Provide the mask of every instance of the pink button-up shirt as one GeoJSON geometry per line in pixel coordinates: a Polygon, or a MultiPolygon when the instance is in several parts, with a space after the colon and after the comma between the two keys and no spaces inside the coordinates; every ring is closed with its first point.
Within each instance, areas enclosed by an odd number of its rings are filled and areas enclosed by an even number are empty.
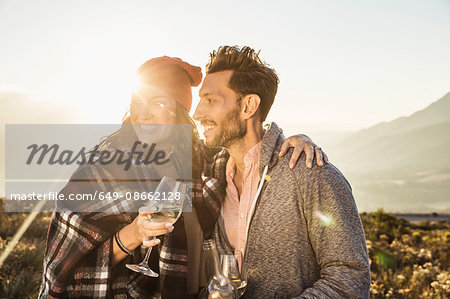
{"type": "MultiPolygon", "coordinates": [[[[250,212],[257,190],[260,178],[259,175],[259,160],[262,142],[259,142],[246,153],[244,157],[244,169],[242,187],[242,191],[239,197],[238,191],[233,181],[236,172],[235,163],[230,156],[226,168],[226,176],[227,180],[226,195],[222,209],[222,214],[224,222],[226,233],[231,246],[235,249],[235,254],[239,257],[241,252],[243,257],[245,251],[246,239],[247,222],[250,216],[250,212]]],[[[241,260],[238,258],[240,265],[241,260]]]]}

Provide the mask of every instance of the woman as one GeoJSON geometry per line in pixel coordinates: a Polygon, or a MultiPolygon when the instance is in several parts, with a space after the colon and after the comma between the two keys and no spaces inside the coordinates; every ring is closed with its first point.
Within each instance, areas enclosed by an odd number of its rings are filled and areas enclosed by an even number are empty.
{"type": "MultiPolygon", "coordinates": [[[[179,164],[188,148],[192,146],[192,195],[193,211],[185,213],[173,226],[149,221],[143,214],[137,214],[136,202],[116,201],[101,207],[95,212],[75,212],[66,209],[61,212],[54,212],[49,230],[40,298],[81,297],[147,298],[151,297],[174,298],[194,298],[200,287],[205,283],[201,245],[204,235],[208,236],[212,231],[216,218],[216,208],[203,201],[201,173],[208,160],[214,153],[204,147],[193,122],[188,113],[192,102],[191,86],[199,86],[202,77],[201,69],[176,58],[160,57],[151,59],[140,66],[137,72],[141,79],[141,87],[132,96],[129,115],[124,118],[122,128],[101,142],[100,149],[113,153],[117,151],[129,152],[136,140],[157,144],[158,148],[171,153],[170,162],[163,167],[155,165],[146,166],[133,160],[133,164],[127,172],[117,165],[85,164],[76,171],[61,193],[91,193],[102,190],[124,193],[129,192],[151,191],[155,188],[149,182],[153,178],[160,178],[165,175],[182,177],[186,168],[179,164]],[[155,270],[159,267],[160,279],[150,278],[126,269],[125,263],[141,263],[146,248],[160,244],[159,251],[154,250],[151,259],[151,268],[155,270]],[[178,142],[179,133],[171,124],[190,124],[192,129],[192,142],[178,142]],[[153,236],[163,236],[158,239],[150,240],[153,236]],[[88,184],[77,184],[86,179],[88,184]],[[166,126],[155,128],[155,124],[166,126]],[[116,179],[125,177],[131,180],[116,179]]],[[[306,137],[294,137],[291,144],[301,141],[296,149],[298,154],[303,148],[315,145],[306,137]]],[[[288,141],[282,148],[290,147],[288,141]]],[[[315,153],[321,157],[321,150],[315,153]]]]}

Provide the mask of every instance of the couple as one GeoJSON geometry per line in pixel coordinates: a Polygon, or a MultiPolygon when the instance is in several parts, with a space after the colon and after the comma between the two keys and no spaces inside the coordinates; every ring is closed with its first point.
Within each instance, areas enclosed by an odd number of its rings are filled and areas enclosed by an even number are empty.
{"type": "MultiPolygon", "coordinates": [[[[179,123],[192,125],[193,134],[192,151],[193,211],[185,213],[173,226],[149,222],[141,213],[53,213],[44,265],[43,283],[40,297],[81,297],[150,298],[159,293],[162,298],[193,298],[206,283],[201,245],[204,238],[214,237],[221,253],[231,254],[242,253],[246,257],[240,262],[249,279],[245,298],[295,297],[310,298],[368,297],[370,278],[364,235],[349,184],[338,170],[332,165],[307,169],[301,165],[291,165],[291,161],[296,161],[303,147],[302,137],[295,137],[286,142],[279,127],[273,122],[265,132],[262,125],[274,100],[279,78],[250,48],[222,47],[212,53],[206,71],[206,76],[200,91],[200,102],[193,115],[205,129],[205,143],[207,147],[225,147],[218,152],[205,147],[198,139],[198,133],[188,114],[191,103],[191,87],[201,83],[201,70],[177,59],[165,57],[152,59],[142,65],[137,71],[147,86],[139,93],[133,95],[129,115],[124,120],[124,124],[131,124],[105,140],[102,145],[112,151],[129,145],[124,141],[131,135],[145,134],[140,124],[150,123],[167,124],[179,123]],[[159,266],[160,279],[149,278],[126,269],[125,263],[139,263],[142,259],[140,246],[156,246],[159,242],[159,252],[154,250],[152,269],[159,266]],[[287,156],[281,157],[290,145],[298,145],[293,152],[289,150],[287,156]],[[160,239],[147,241],[149,237],[163,235],[160,239]]],[[[96,165],[88,165],[79,169],[71,178],[90,177],[99,182],[91,188],[107,187],[116,190],[122,187],[119,182],[102,181],[104,173],[113,173],[117,170],[96,165]]],[[[62,192],[86,192],[75,187],[69,182],[62,192]]],[[[315,153],[318,166],[323,165],[321,152],[318,148],[315,153]]],[[[311,163],[313,153],[309,150],[305,164],[311,163]]],[[[307,139],[306,148],[314,145],[307,139]]],[[[172,156],[176,162],[177,150],[172,156]]],[[[140,168],[139,171],[154,171],[140,168]]]]}

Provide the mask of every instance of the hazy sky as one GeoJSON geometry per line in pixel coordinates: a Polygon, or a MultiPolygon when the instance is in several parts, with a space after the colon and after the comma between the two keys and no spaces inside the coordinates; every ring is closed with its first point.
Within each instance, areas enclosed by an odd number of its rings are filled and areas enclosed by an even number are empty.
{"type": "MultiPolygon", "coordinates": [[[[128,102],[135,69],[148,58],[164,55],[177,56],[191,63],[204,67],[210,51],[221,45],[248,45],[261,50],[261,57],[277,70],[281,81],[277,98],[269,118],[277,121],[289,131],[304,132],[319,130],[355,130],[411,113],[423,108],[450,91],[450,1],[363,1],[222,1],[215,3],[211,1],[54,1],[42,0],[36,1],[0,0],[0,90],[15,89],[29,93],[35,100],[55,102],[62,106],[70,105],[86,114],[91,123],[119,123],[128,102]]],[[[197,89],[194,96],[194,106],[197,100],[197,89]]]]}

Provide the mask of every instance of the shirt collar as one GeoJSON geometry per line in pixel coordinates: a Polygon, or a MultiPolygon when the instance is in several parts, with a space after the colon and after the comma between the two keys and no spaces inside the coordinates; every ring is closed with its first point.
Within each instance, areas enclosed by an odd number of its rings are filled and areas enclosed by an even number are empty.
{"type": "MultiPolygon", "coordinates": [[[[259,161],[261,150],[262,141],[260,141],[249,150],[244,156],[244,163],[245,169],[249,168],[253,165],[259,163],[259,161]]],[[[231,156],[230,156],[227,162],[226,167],[226,173],[228,178],[233,179],[235,174],[235,163],[231,156]]]]}

